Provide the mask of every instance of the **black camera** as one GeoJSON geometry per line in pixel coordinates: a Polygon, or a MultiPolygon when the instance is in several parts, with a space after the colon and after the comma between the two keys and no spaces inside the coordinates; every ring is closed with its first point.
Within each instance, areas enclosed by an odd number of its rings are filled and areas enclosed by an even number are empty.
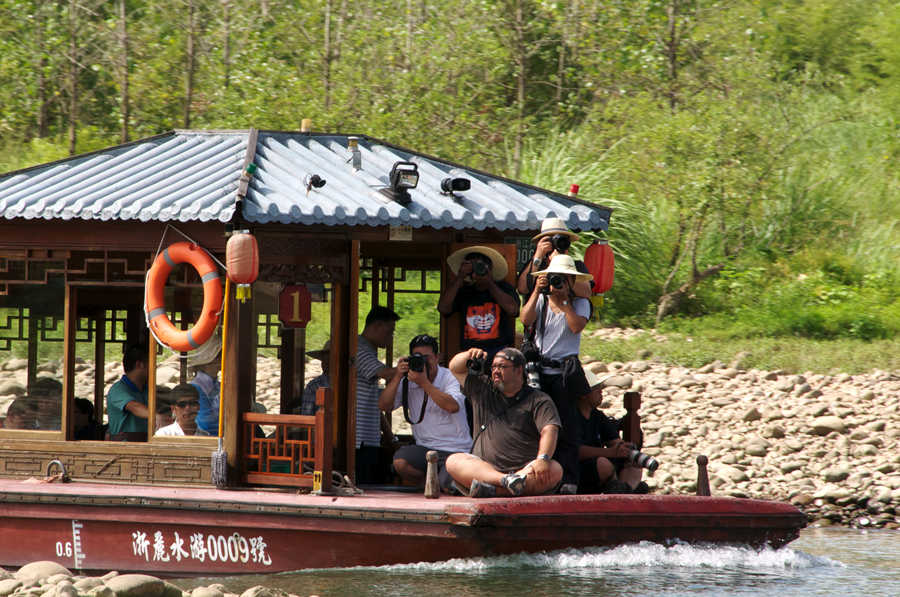
{"type": "Polygon", "coordinates": [[[562,276],[558,274],[551,274],[548,278],[548,286],[541,291],[545,294],[549,294],[551,292],[551,288],[563,288],[564,284],[564,280],[562,276]]]}
{"type": "Polygon", "coordinates": [[[471,358],[467,360],[466,365],[469,374],[476,375],[485,374],[489,372],[489,368],[486,359],[482,358],[471,358]]]}
{"type": "Polygon", "coordinates": [[[659,465],[658,461],[654,458],[635,449],[632,449],[627,460],[632,463],[646,469],[652,473],[652,472],[656,471],[659,465]]]}
{"type": "Polygon", "coordinates": [[[425,368],[426,360],[426,356],[416,353],[411,355],[407,358],[410,370],[417,372],[423,372],[425,368]]]}
{"type": "Polygon", "coordinates": [[[541,354],[534,342],[527,339],[523,341],[521,349],[526,360],[525,369],[527,378],[527,382],[529,386],[536,389],[540,389],[540,370],[541,354]]]}
{"type": "Polygon", "coordinates": [[[489,270],[489,266],[484,262],[476,259],[473,263],[473,274],[480,276],[486,276],[489,270]]]}
{"type": "Polygon", "coordinates": [[[551,236],[551,242],[555,250],[559,253],[564,253],[570,248],[571,244],[571,240],[569,236],[560,234],[555,235],[551,236]]]}

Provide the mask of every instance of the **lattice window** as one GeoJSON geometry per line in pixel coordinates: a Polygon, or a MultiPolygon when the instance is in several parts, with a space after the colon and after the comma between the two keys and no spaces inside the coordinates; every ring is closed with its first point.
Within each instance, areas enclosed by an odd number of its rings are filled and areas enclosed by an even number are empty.
{"type": "Polygon", "coordinates": [[[249,479],[259,482],[269,482],[273,484],[304,486],[312,486],[313,474],[315,467],[315,450],[316,418],[312,416],[290,415],[282,415],[278,416],[246,413],[243,421],[245,442],[244,455],[246,466],[245,472],[249,479]]]}

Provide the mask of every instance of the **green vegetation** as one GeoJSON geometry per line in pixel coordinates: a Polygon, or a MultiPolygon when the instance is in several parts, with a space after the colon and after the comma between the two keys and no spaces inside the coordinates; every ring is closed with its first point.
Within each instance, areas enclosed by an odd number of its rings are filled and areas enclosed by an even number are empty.
{"type": "MultiPolygon", "coordinates": [[[[0,172],[13,170],[177,128],[299,128],[300,118],[312,118],[316,130],[365,133],[401,145],[558,191],[579,182],[582,197],[615,208],[607,236],[617,255],[616,281],[600,314],[600,325],[655,327],[673,337],[687,335],[695,340],[652,349],[653,354],[677,362],[698,363],[752,346],[750,361],[786,369],[893,366],[900,327],[900,135],[900,7],[895,0],[614,0],[606,2],[539,2],[532,0],[430,0],[412,5],[402,1],[267,0],[240,7],[229,0],[128,0],[49,3],[32,0],[0,0],[0,99],[0,172]]],[[[398,339],[437,323],[433,296],[402,295],[396,308],[414,314],[399,325],[398,339]]],[[[318,347],[329,331],[313,324],[308,345],[318,347]]],[[[361,298],[362,317],[370,303],[361,298]]]]}

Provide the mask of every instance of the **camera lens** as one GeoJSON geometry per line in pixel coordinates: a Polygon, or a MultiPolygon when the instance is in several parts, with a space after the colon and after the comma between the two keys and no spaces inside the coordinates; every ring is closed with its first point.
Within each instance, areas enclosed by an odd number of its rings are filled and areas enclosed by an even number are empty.
{"type": "Polygon", "coordinates": [[[549,283],[551,287],[558,288],[563,288],[563,279],[561,275],[554,274],[549,277],[549,283]]]}
{"type": "Polygon", "coordinates": [[[425,367],[425,357],[420,354],[413,354],[408,357],[409,369],[416,372],[423,372],[425,367]]]}
{"type": "Polygon", "coordinates": [[[564,253],[570,248],[571,244],[571,239],[566,235],[562,235],[558,234],[552,236],[551,239],[552,244],[557,252],[564,253]]]}
{"type": "Polygon", "coordinates": [[[475,261],[473,264],[473,271],[476,275],[483,276],[488,273],[488,265],[481,261],[475,261]]]}

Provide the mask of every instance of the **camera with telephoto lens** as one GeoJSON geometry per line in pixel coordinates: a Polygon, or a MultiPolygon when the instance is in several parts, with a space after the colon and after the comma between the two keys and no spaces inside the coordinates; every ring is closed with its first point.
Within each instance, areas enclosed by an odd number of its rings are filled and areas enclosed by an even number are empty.
{"type": "Polygon", "coordinates": [[[540,367],[541,355],[535,344],[530,340],[523,341],[521,349],[526,361],[525,366],[527,380],[527,384],[531,387],[536,389],[540,389],[540,367]]]}
{"type": "Polygon", "coordinates": [[[485,358],[471,358],[467,360],[466,365],[469,374],[476,375],[485,374],[489,372],[489,367],[485,358]]]}
{"type": "Polygon", "coordinates": [[[646,469],[652,473],[658,468],[659,464],[657,460],[651,456],[643,453],[636,449],[632,449],[627,460],[632,463],[646,469]]]}
{"type": "Polygon", "coordinates": [[[541,291],[545,294],[550,294],[552,288],[562,288],[564,284],[564,280],[562,276],[558,274],[551,274],[548,279],[548,285],[541,291]]]}
{"type": "Polygon", "coordinates": [[[489,266],[484,262],[480,260],[475,260],[473,263],[473,274],[480,276],[486,276],[489,270],[489,266]]]}
{"type": "Polygon", "coordinates": [[[555,235],[551,236],[551,242],[555,250],[559,253],[564,253],[570,248],[571,244],[571,240],[569,236],[560,234],[555,235]]]}
{"type": "Polygon", "coordinates": [[[423,354],[415,353],[407,357],[410,371],[423,372],[425,368],[426,358],[423,354]]]}

